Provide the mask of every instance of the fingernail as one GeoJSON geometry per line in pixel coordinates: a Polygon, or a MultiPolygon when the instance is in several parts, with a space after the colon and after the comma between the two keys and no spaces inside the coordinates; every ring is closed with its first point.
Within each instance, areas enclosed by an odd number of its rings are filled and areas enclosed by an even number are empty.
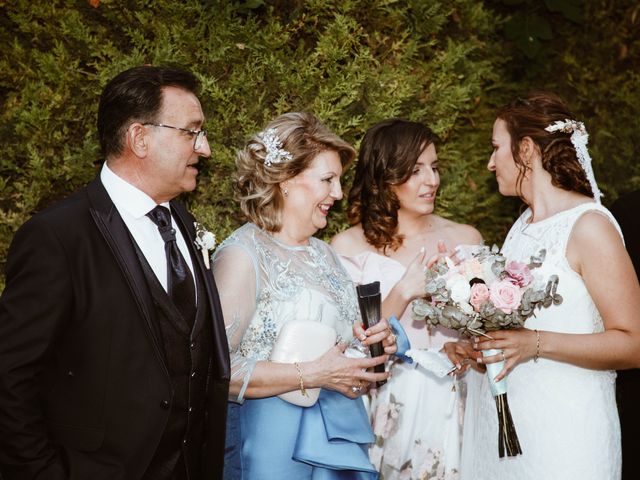
{"type": "Polygon", "coordinates": [[[457,365],[456,363],[456,368],[459,370],[463,367],[458,363],[457,365]]]}
{"type": "Polygon", "coordinates": [[[363,334],[360,336],[360,340],[363,341],[367,339],[367,335],[365,334],[363,334]]]}
{"type": "Polygon", "coordinates": [[[483,359],[480,357],[476,359],[476,362],[480,364],[484,363],[483,362],[483,359]]]}

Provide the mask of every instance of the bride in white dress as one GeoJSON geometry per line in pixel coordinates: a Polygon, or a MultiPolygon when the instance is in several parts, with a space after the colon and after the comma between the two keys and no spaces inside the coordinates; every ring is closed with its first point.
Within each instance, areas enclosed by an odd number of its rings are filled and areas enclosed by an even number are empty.
{"type": "MultiPolygon", "coordinates": [[[[602,205],[586,148],[587,132],[558,97],[547,94],[536,94],[513,102],[499,110],[493,129],[493,152],[487,168],[495,172],[501,194],[521,197],[529,207],[515,223],[504,242],[503,253],[510,259],[527,262],[531,255],[546,249],[546,259],[539,273],[545,278],[552,274],[559,275],[558,293],[563,297],[563,304],[538,311],[521,330],[491,332],[492,340],[481,340],[477,349],[499,348],[504,352],[505,366],[498,379],[508,374],[509,404],[523,452],[521,456],[498,458],[498,428],[494,402],[485,375],[475,386],[469,385],[463,444],[462,479],[513,480],[615,480],[621,477],[620,429],[615,398],[615,370],[640,366],[640,288],[616,221],[602,205]]],[[[502,361],[502,355],[484,358],[484,364],[502,361]]]]}
{"type": "Polygon", "coordinates": [[[353,185],[349,194],[349,218],[353,226],[335,237],[332,243],[346,269],[355,283],[381,282],[383,317],[397,316],[410,340],[415,357],[411,364],[395,359],[387,366],[392,375],[388,382],[371,395],[370,413],[376,439],[369,451],[371,461],[380,472],[381,480],[457,479],[459,470],[464,381],[458,382],[456,377],[439,375],[427,367],[444,343],[458,340],[457,332],[443,328],[426,328],[424,321],[413,321],[411,317],[411,300],[424,296],[425,286],[424,268],[443,243],[451,248],[461,244],[478,244],[482,240],[478,231],[471,226],[457,223],[434,214],[437,193],[440,183],[434,133],[422,124],[399,119],[387,119],[368,129],[361,145],[353,185]]]}

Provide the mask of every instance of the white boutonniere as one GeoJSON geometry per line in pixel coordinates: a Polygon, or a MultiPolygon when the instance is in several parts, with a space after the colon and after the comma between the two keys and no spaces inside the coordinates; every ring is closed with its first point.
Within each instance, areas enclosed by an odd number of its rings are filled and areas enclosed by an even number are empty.
{"type": "Polygon", "coordinates": [[[201,251],[206,268],[209,269],[210,267],[210,258],[211,252],[216,246],[216,238],[215,234],[205,229],[203,225],[198,222],[194,222],[196,234],[195,244],[201,251]]]}

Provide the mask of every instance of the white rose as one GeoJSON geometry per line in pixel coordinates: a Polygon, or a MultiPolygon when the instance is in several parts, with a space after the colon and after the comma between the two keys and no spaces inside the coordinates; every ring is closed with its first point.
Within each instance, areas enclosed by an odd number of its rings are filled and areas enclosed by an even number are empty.
{"type": "Polygon", "coordinates": [[[454,302],[463,303],[468,303],[470,296],[471,289],[469,283],[463,275],[458,274],[453,276],[447,280],[447,287],[450,291],[451,298],[454,302]]]}

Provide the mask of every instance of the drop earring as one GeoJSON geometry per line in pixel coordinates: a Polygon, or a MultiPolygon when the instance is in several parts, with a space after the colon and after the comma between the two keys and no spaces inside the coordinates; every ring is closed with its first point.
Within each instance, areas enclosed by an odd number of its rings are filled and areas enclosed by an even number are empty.
{"type": "Polygon", "coordinates": [[[283,195],[286,197],[288,197],[288,190],[289,189],[285,188],[283,190],[283,195]]]}

